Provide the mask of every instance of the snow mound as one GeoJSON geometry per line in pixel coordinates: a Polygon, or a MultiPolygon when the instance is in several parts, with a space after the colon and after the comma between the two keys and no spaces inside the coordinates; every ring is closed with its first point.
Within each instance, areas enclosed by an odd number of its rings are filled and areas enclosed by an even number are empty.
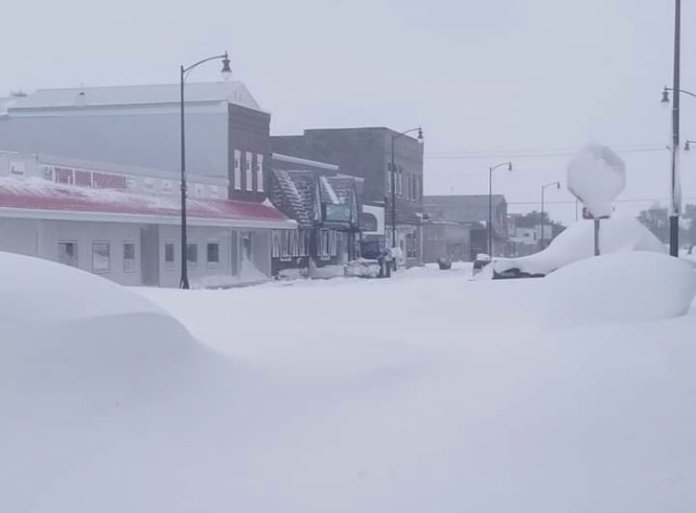
{"type": "MultiPolygon", "coordinates": [[[[490,278],[495,273],[501,273],[514,269],[533,275],[546,275],[566,265],[594,256],[594,223],[590,220],[583,220],[575,223],[558,235],[546,249],[538,253],[524,257],[512,259],[495,259],[491,265],[487,266],[486,273],[481,273],[481,279],[490,278]]],[[[621,216],[602,220],[600,225],[599,242],[601,255],[623,252],[638,251],[666,253],[665,247],[650,231],[634,218],[621,216]]]]}
{"type": "Polygon", "coordinates": [[[149,380],[175,362],[185,362],[191,356],[201,353],[202,349],[180,323],[143,296],[110,281],[77,269],[36,258],[0,252],[0,324],[3,328],[3,335],[0,339],[0,383],[3,389],[38,389],[49,393],[69,389],[85,393],[97,383],[107,383],[113,388],[128,386],[141,378],[149,380]]]}
{"type": "Polygon", "coordinates": [[[547,294],[546,316],[550,324],[563,326],[572,325],[609,324],[670,318],[685,314],[696,294],[696,272],[685,262],[669,256],[652,252],[638,251],[634,252],[595,257],[567,266],[546,278],[547,294]]]}

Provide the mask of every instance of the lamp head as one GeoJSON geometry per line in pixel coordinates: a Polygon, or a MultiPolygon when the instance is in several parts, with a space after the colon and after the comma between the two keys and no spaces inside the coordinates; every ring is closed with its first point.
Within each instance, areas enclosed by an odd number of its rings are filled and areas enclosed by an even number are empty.
{"type": "Polygon", "coordinates": [[[224,80],[228,80],[231,78],[232,72],[230,66],[230,60],[226,51],[222,60],[223,64],[221,72],[222,76],[224,80]]]}
{"type": "Polygon", "coordinates": [[[417,140],[419,144],[423,145],[424,144],[424,140],[422,128],[419,127],[418,130],[417,140]]]}
{"type": "Polygon", "coordinates": [[[670,101],[669,95],[669,91],[666,85],[662,93],[661,103],[666,104],[668,104],[670,101]]]}

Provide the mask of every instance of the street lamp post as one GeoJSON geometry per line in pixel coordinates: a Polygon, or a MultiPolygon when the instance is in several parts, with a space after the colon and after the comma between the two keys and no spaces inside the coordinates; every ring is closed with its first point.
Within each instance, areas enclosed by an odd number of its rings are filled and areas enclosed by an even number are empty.
{"type": "Polygon", "coordinates": [[[541,249],[543,250],[545,246],[545,235],[544,231],[545,225],[545,208],[544,197],[546,188],[555,185],[557,190],[560,190],[560,181],[555,181],[541,186],[541,218],[540,222],[541,230],[541,240],[540,238],[541,249]]]}
{"type": "Polygon", "coordinates": [[[213,60],[222,60],[223,66],[221,71],[225,79],[231,75],[230,62],[227,51],[224,54],[213,56],[199,61],[187,67],[180,65],[180,117],[181,143],[180,147],[181,155],[181,181],[180,185],[181,197],[181,267],[180,288],[185,289],[189,289],[189,285],[187,261],[188,246],[187,239],[187,207],[186,203],[187,195],[186,168],[185,135],[185,80],[187,73],[200,65],[213,60]]]}
{"type": "Polygon", "coordinates": [[[403,132],[391,135],[391,154],[390,169],[391,185],[390,189],[391,201],[392,227],[392,248],[396,248],[396,227],[397,223],[396,214],[396,176],[395,153],[395,140],[401,137],[414,132],[418,132],[417,141],[422,145],[424,140],[423,137],[423,132],[421,127],[417,127],[403,132]]]}
{"type": "Polygon", "coordinates": [[[508,169],[508,171],[512,171],[512,162],[504,162],[499,164],[489,167],[489,183],[488,206],[488,225],[487,229],[488,247],[488,253],[489,257],[493,258],[493,251],[492,253],[493,245],[493,227],[492,190],[492,175],[494,170],[500,167],[506,166],[508,169]]]}
{"type": "MultiPolygon", "coordinates": [[[[679,218],[681,206],[679,175],[679,140],[680,118],[680,95],[684,93],[696,96],[689,92],[680,89],[680,47],[681,25],[681,0],[675,0],[674,50],[673,57],[673,86],[671,90],[675,92],[672,104],[672,135],[671,158],[670,189],[671,204],[670,209],[670,255],[677,257],[679,252],[678,238],[679,234],[679,218]]],[[[668,87],[664,88],[662,102],[669,102],[668,87]]]]}

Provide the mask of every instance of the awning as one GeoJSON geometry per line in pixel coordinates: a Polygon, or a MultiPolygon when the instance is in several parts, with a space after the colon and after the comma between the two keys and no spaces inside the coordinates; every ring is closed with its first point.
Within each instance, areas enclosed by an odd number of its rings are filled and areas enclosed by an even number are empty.
{"type": "MultiPolygon", "coordinates": [[[[2,177],[0,181],[0,217],[12,217],[88,221],[176,224],[180,222],[180,198],[176,195],[139,194],[121,190],[99,189],[61,184],[38,178],[2,177]]],[[[188,221],[193,225],[225,226],[247,228],[291,229],[296,227],[296,223],[287,217],[268,202],[260,203],[232,200],[189,198],[187,202],[188,221]]]]}

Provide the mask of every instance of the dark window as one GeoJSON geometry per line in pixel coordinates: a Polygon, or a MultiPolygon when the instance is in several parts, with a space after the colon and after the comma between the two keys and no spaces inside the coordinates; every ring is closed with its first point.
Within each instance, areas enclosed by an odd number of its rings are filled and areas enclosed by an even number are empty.
{"type": "Polygon", "coordinates": [[[77,242],[58,242],[58,262],[67,265],[74,267],[78,267],[78,263],[77,242]]]}
{"type": "Polygon", "coordinates": [[[217,265],[219,262],[219,243],[208,243],[206,248],[207,258],[207,264],[217,265]]]}
{"type": "Polygon", "coordinates": [[[123,268],[124,272],[135,272],[135,243],[131,242],[127,242],[123,244],[123,268]]]}
{"type": "Polygon", "coordinates": [[[187,261],[189,266],[196,266],[198,262],[198,245],[195,243],[189,243],[187,246],[187,261]]]}
{"type": "Polygon", "coordinates": [[[165,268],[170,269],[174,268],[175,256],[175,244],[171,242],[167,242],[169,243],[165,243],[164,248],[165,268]]]}

